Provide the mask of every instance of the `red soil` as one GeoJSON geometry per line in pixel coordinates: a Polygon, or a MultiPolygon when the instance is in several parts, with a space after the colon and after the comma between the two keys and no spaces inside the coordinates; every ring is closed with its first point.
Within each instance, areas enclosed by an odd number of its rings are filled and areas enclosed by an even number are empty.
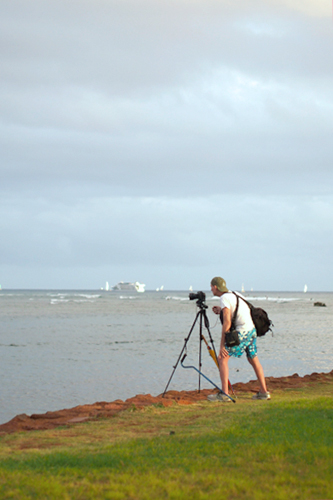
{"type": "MultiPolygon", "coordinates": [[[[58,411],[49,412],[42,414],[33,414],[29,416],[25,414],[18,415],[8,422],[4,424],[0,425],[0,435],[21,431],[25,431],[51,429],[59,426],[70,425],[81,422],[98,418],[106,418],[111,417],[118,413],[131,407],[138,408],[155,404],[166,406],[170,406],[174,404],[185,405],[189,405],[207,398],[207,395],[216,392],[216,390],[205,389],[200,391],[168,391],[164,397],[161,395],[154,397],[150,395],[138,395],[124,401],[120,400],[116,400],[112,402],[97,402],[93,404],[78,406],[71,409],[65,409],[58,411]]],[[[286,377],[275,378],[270,376],[266,378],[267,385],[270,392],[291,388],[299,388],[312,385],[319,383],[328,383],[333,382],[333,370],[328,373],[315,373],[301,377],[296,374],[286,377]]],[[[236,394],[240,392],[258,392],[258,386],[257,381],[250,381],[246,383],[237,383],[232,386],[236,394]]]]}

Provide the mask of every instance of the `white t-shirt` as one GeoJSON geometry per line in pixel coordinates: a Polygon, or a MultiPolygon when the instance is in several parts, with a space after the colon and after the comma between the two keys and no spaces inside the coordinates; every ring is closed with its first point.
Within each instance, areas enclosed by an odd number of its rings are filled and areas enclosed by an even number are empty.
{"type": "MultiPolygon", "coordinates": [[[[255,328],[252,319],[249,307],[243,300],[239,299],[239,304],[237,313],[237,317],[235,319],[235,327],[237,331],[249,331],[255,328]]],[[[221,306],[222,309],[227,308],[231,311],[231,320],[236,309],[237,299],[233,292],[228,292],[223,294],[220,298],[221,306]]],[[[241,293],[237,293],[238,297],[242,297],[241,293]]]]}

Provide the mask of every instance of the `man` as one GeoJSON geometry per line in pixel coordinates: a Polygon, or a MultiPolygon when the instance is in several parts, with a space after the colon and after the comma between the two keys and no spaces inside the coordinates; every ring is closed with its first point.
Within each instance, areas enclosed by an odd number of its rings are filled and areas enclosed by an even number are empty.
{"type": "MultiPolygon", "coordinates": [[[[214,306],[212,309],[215,314],[219,314],[223,320],[221,342],[218,357],[219,367],[222,386],[222,391],[228,395],[228,383],[229,371],[228,362],[230,356],[239,357],[245,352],[248,360],[254,370],[258,380],[260,388],[259,392],[252,399],[266,400],[270,399],[270,394],[267,390],[263,369],[258,359],[256,341],[257,336],[248,305],[240,298],[236,317],[234,323],[236,329],[239,334],[240,345],[228,348],[225,344],[225,335],[230,329],[234,313],[237,303],[237,299],[234,293],[229,292],[224,279],[220,277],[214,277],[211,282],[211,290],[214,296],[220,297],[221,306],[214,306]]],[[[230,398],[220,393],[208,396],[209,401],[214,401],[231,402],[230,398]]]]}

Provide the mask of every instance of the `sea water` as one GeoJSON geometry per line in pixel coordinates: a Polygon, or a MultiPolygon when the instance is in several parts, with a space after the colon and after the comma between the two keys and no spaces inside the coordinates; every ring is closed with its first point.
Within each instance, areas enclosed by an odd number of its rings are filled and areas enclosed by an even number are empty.
{"type": "MultiPolygon", "coordinates": [[[[199,310],[195,301],[190,301],[188,292],[148,292],[58,291],[0,291],[1,326],[0,331],[0,375],[1,379],[0,400],[0,424],[20,413],[42,413],[94,402],[128,398],[138,394],[162,394],[172,374],[169,390],[196,390],[199,386],[199,374],[192,368],[185,369],[178,360],[181,354],[187,354],[182,365],[198,367],[201,347],[202,372],[220,387],[218,371],[205,346],[200,340],[200,321],[195,319],[199,310]]],[[[246,294],[247,299],[266,310],[274,324],[274,336],[269,333],[258,341],[258,354],[266,376],[285,376],[297,373],[301,376],[315,372],[327,372],[332,370],[333,337],[333,293],[320,293],[263,292],[246,294]],[[327,307],[315,307],[314,302],[323,302],[327,307]]],[[[218,304],[218,299],[207,292],[205,302],[209,328],[203,327],[202,331],[209,344],[211,336],[217,351],[219,347],[221,328],[218,318],[212,311],[212,306],[218,304]]],[[[253,370],[244,357],[230,360],[230,383],[245,382],[254,378],[253,370]]],[[[202,377],[200,388],[214,387],[202,377]]]]}

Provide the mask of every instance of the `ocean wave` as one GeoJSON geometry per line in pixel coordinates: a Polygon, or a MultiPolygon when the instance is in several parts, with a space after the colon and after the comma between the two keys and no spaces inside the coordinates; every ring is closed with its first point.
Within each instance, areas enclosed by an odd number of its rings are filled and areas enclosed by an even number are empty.
{"type": "Polygon", "coordinates": [[[176,296],[168,296],[164,298],[166,299],[164,300],[168,300],[183,301],[189,301],[189,298],[187,298],[176,296]]]}
{"type": "Polygon", "coordinates": [[[67,293],[62,293],[58,292],[60,293],[47,293],[47,296],[54,297],[64,297],[70,295],[67,293]]]}
{"type": "MultiPolygon", "coordinates": [[[[308,299],[297,297],[279,297],[259,296],[245,296],[243,293],[244,299],[250,302],[261,301],[268,301],[270,302],[281,303],[299,301],[310,301],[311,299],[306,298],[308,299]]],[[[209,297],[208,296],[207,301],[218,300],[219,302],[220,298],[221,297],[213,296],[213,297],[209,297]]]]}
{"type": "Polygon", "coordinates": [[[100,298],[100,294],[96,294],[68,293],[51,293],[47,296],[51,297],[50,303],[53,304],[62,303],[66,303],[70,302],[79,303],[95,302],[96,299],[100,298]]]}
{"type": "Polygon", "coordinates": [[[99,298],[102,296],[99,294],[78,294],[79,297],[84,297],[88,299],[94,299],[99,298]]]}
{"type": "Polygon", "coordinates": [[[302,300],[301,298],[293,297],[288,298],[282,297],[270,297],[266,296],[254,297],[248,296],[250,297],[245,297],[245,299],[251,302],[254,301],[267,301],[279,303],[290,302],[296,301],[300,301],[302,300]]]}
{"type": "Polygon", "coordinates": [[[50,304],[52,305],[60,303],[67,303],[71,301],[68,299],[60,298],[58,299],[52,299],[50,300],[50,304]]]}
{"type": "Polygon", "coordinates": [[[72,302],[77,303],[88,303],[86,302],[94,303],[95,301],[96,300],[88,299],[73,299],[72,302]]]}

